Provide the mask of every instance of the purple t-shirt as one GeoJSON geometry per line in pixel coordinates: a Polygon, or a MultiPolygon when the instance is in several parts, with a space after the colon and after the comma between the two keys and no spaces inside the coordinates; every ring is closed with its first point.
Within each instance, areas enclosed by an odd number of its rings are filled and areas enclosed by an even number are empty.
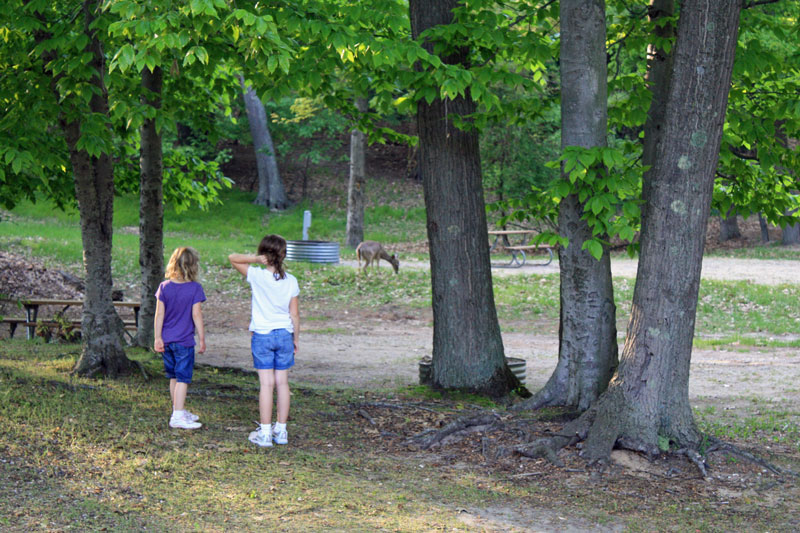
{"type": "Polygon", "coordinates": [[[186,347],[195,347],[194,333],[195,329],[192,314],[192,307],[195,303],[204,302],[206,298],[202,286],[196,282],[178,283],[168,280],[160,284],[156,293],[156,298],[164,303],[165,310],[162,331],[163,344],[176,343],[186,347]]]}

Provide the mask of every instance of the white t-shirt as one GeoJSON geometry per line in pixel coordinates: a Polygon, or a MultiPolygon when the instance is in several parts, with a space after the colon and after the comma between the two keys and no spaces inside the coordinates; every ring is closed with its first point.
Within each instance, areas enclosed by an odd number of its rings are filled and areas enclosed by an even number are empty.
{"type": "Polygon", "coordinates": [[[252,290],[252,309],[249,330],[261,334],[265,334],[276,329],[285,329],[293,333],[293,326],[289,312],[289,305],[292,298],[299,295],[299,288],[297,280],[293,275],[286,273],[284,279],[276,280],[274,274],[266,269],[251,265],[247,272],[247,280],[252,290]]]}

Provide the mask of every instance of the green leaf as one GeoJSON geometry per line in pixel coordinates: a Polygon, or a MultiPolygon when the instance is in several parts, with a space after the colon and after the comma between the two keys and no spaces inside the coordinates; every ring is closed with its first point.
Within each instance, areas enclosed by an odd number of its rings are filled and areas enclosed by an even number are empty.
{"type": "Polygon", "coordinates": [[[11,166],[14,173],[19,174],[21,170],[22,166],[22,158],[18,156],[13,159],[11,166]]]}
{"type": "Polygon", "coordinates": [[[571,190],[571,186],[569,182],[565,180],[561,179],[555,184],[554,191],[559,198],[565,198],[570,194],[571,190]]]}
{"type": "Polygon", "coordinates": [[[118,60],[119,65],[122,72],[125,72],[133,64],[135,57],[135,51],[134,47],[130,44],[126,44],[121,48],[117,54],[118,60]]]}
{"type": "Polygon", "coordinates": [[[205,48],[201,46],[195,46],[193,49],[195,54],[200,62],[205,65],[207,65],[209,60],[209,56],[205,48]]]}
{"type": "Polygon", "coordinates": [[[601,243],[594,239],[584,241],[583,248],[586,249],[596,260],[600,260],[603,254],[603,247],[601,243]]]}
{"type": "Polygon", "coordinates": [[[578,159],[585,168],[591,167],[595,162],[595,158],[592,154],[587,152],[583,152],[578,154],[578,159]]]}

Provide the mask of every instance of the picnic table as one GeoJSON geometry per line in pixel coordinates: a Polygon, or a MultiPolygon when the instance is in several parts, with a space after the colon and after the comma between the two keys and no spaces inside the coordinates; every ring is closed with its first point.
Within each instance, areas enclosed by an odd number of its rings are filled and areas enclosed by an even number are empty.
{"type": "MultiPolygon", "coordinates": [[[[13,337],[17,327],[21,325],[27,328],[27,340],[34,338],[38,318],[39,308],[45,306],[51,306],[62,307],[60,313],[63,313],[71,307],[83,307],[83,300],[53,299],[1,299],[0,303],[20,304],[25,310],[25,317],[4,317],[2,322],[10,324],[10,337],[13,337]]],[[[126,329],[138,329],[139,313],[141,302],[133,301],[113,301],[114,306],[120,308],[128,308],[132,310],[134,315],[134,321],[124,321],[126,329]]],[[[72,320],[72,325],[79,328],[81,324],[79,320],[72,320]]],[[[44,321],[45,325],[56,325],[54,321],[44,321]]]]}
{"type": "Polygon", "coordinates": [[[525,265],[527,260],[527,256],[526,252],[530,254],[540,251],[545,251],[549,254],[546,262],[540,263],[534,263],[535,266],[545,266],[550,264],[554,258],[553,247],[547,244],[529,244],[532,238],[540,233],[535,230],[493,230],[488,232],[489,236],[494,238],[490,248],[490,254],[496,251],[505,250],[509,252],[511,257],[508,263],[500,264],[492,264],[493,267],[504,268],[519,268],[525,265]],[[516,238],[517,244],[510,242],[516,238]]]}

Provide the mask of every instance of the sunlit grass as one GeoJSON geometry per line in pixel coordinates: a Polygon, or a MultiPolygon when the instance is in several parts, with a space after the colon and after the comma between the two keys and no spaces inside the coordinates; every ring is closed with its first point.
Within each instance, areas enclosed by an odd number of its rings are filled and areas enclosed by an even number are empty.
{"type": "MultiPolygon", "coordinates": [[[[259,450],[246,440],[256,414],[257,378],[251,373],[198,366],[186,406],[200,414],[206,427],[195,432],[168,429],[169,400],[166,379],[160,376],[160,359],[141,350],[129,351],[151,377],[146,380],[140,373],[114,380],[91,380],[69,376],[80,347],[12,341],[0,343],[0,451],[0,494],[14,493],[14,498],[0,498],[0,525],[17,530],[43,529],[197,531],[331,530],[338,531],[408,531],[453,530],[462,525],[454,508],[498,503],[509,505],[509,490],[493,482],[479,486],[473,473],[455,477],[438,473],[415,462],[374,452],[374,441],[367,440],[349,405],[364,399],[357,391],[321,389],[293,385],[290,446],[259,450]]],[[[461,410],[458,397],[448,409],[461,410]]]]}
{"type": "MultiPolygon", "coordinates": [[[[186,406],[201,415],[205,428],[194,432],[168,429],[169,399],[158,356],[134,349],[128,355],[141,363],[150,378],[139,373],[113,380],[90,380],[69,375],[80,349],[78,345],[54,345],[20,341],[0,342],[0,494],[11,495],[0,499],[0,528],[12,531],[44,530],[271,531],[484,531],[484,526],[462,522],[463,510],[500,509],[529,509],[547,515],[553,508],[564,524],[611,525],[620,530],[665,530],[679,522],[694,529],[717,531],[738,525],[767,530],[781,529],[794,506],[765,507],[740,498],[736,515],[703,500],[687,501],[665,495],[642,507],[640,494],[615,493],[614,499],[582,480],[586,475],[554,474],[558,479],[516,477],[512,472],[443,456],[437,452],[383,452],[380,439],[366,437],[366,424],[353,407],[369,400],[362,391],[293,384],[289,446],[258,450],[246,440],[256,414],[257,379],[252,373],[197,366],[186,406]]],[[[797,410],[774,403],[753,400],[741,417],[730,411],[703,408],[696,413],[703,431],[740,441],[797,446],[797,410]]],[[[424,405],[453,419],[478,409],[497,411],[503,408],[486,399],[464,394],[446,394],[423,387],[405,387],[401,390],[384,392],[384,399],[424,405]]],[[[496,514],[492,528],[515,531],[521,525],[496,514]]],[[[540,421],[559,414],[552,410],[530,415],[540,421]]]]}
{"type": "Polygon", "coordinates": [[[796,260],[800,260],[800,246],[784,246],[777,242],[768,243],[749,247],[730,249],[719,249],[708,252],[707,255],[714,257],[726,257],[748,259],[796,260]]]}
{"type": "Polygon", "coordinates": [[[693,409],[701,431],[717,438],[728,440],[752,440],[762,443],[778,443],[792,446],[795,451],[800,451],[800,409],[790,403],[760,398],[752,398],[739,401],[735,410],[714,405],[693,409]]]}

